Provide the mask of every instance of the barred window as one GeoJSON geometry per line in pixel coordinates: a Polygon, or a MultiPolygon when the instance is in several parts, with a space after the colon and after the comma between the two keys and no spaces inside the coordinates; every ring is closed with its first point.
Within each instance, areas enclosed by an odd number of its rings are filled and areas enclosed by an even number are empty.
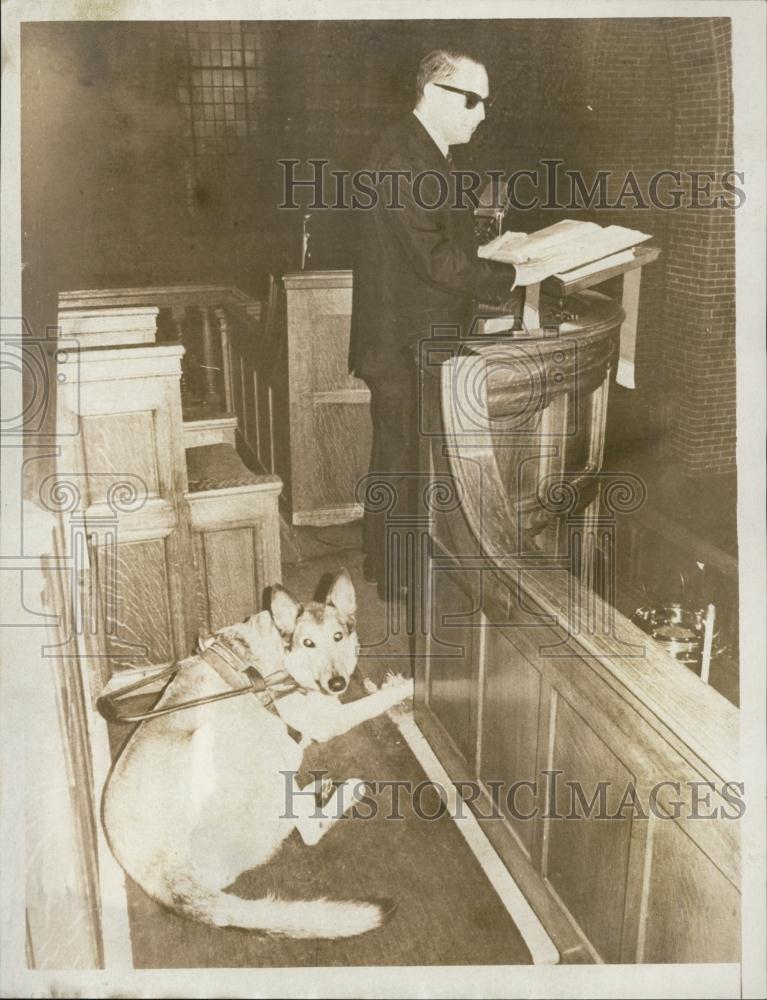
{"type": "Polygon", "coordinates": [[[259,100],[263,97],[264,53],[262,40],[252,24],[245,26],[239,21],[180,22],[175,28],[178,75],[177,97],[183,119],[187,162],[186,168],[189,209],[192,214],[196,211],[193,194],[195,180],[204,164],[202,158],[240,155],[245,153],[247,139],[257,136],[259,100]]]}

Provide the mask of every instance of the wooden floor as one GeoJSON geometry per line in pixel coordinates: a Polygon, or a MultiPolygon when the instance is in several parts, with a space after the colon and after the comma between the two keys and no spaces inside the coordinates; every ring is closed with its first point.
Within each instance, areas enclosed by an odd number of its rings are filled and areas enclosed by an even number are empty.
{"type": "MultiPolygon", "coordinates": [[[[266,867],[241,875],[232,891],[254,899],[270,891],[286,898],[356,898],[385,897],[395,900],[398,906],[385,927],[360,937],[338,942],[277,940],[248,930],[210,928],[176,916],[149,900],[135,884],[128,885],[129,913],[135,968],[144,968],[529,964],[531,957],[518,931],[452,820],[447,817],[429,821],[414,814],[409,796],[401,797],[401,819],[391,819],[391,792],[377,794],[378,817],[344,820],[315,848],[306,848],[294,833],[266,867]]],[[[373,585],[362,582],[358,525],[302,530],[297,535],[296,561],[284,564],[284,584],[304,600],[310,598],[323,577],[344,565],[350,570],[358,592],[358,630],[363,644],[360,671],[378,681],[388,669],[408,671],[406,634],[396,621],[386,624],[386,608],[378,599],[373,585]]],[[[376,781],[424,781],[426,776],[390,720],[381,717],[323,746],[313,746],[305,758],[305,769],[326,768],[334,780],[355,776],[376,781]]],[[[435,792],[423,796],[421,813],[436,811],[435,792]]],[[[363,693],[358,685],[351,697],[363,693]]]]}

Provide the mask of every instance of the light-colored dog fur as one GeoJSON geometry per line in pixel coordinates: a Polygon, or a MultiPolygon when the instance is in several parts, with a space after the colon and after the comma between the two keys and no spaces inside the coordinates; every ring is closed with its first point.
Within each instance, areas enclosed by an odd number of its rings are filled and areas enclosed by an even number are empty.
{"type": "MultiPolygon", "coordinates": [[[[270,897],[248,901],[225,891],[241,873],[266,863],[295,827],[306,845],[316,844],[343,812],[353,805],[357,778],[341,784],[319,811],[313,798],[294,783],[291,796],[283,771],[298,772],[305,747],[311,741],[324,742],[384,712],[412,695],[412,680],[389,676],[381,689],[348,704],[338,701],[356,667],[359,644],[355,629],[355,594],[345,570],[333,582],[325,604],[312,602],[302,606],[282,587],[273,588],[271,608],[216,634],[248,664],[257,665],[264,674],[281,664],[301,688],[276,701],[278,716],[251,693],[141,722],[114,765],[104,791],[102,816],[110,847],[122,867],[152,898],[182,914],[218,926],[237,926],[297,937],[337,938],[359,934],[380,926],[388,911],[381,901],[291,901],[270,897]],[[302,734],[301,744],[289,736],[288,726],[302,734]],[[298,815],[297,819],[284,818],[286,811],[298,815]]],[[[245,685],[248,679],[232,666],[220,666],[222,677],[199,657],[186,659],[156,705],[160,708],[245,685]]],[[[333,786],[326,781],[315,791],[327,795],[333,786]]]]}

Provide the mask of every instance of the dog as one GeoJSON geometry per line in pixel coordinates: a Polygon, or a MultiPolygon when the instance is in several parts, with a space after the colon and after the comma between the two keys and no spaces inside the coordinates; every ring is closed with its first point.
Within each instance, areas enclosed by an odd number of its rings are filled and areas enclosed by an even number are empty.
{"type": "Polygon", "coordinates": [[[281,585],[272,588],[270,609],[216,633],[197,656],[184,659],[147,719],[138,725],[114,764],[102,796],[102,820],[110,848],[123,869],[150,897],[180,914],[218,927],[233,926],[298,938],[344,938],[379,928],[394,907],[385,900],[337,901],[322,899],[291,901],[270,896],[249,901],[224,890],[242,873],[267,862],[294,828],[307,846],[315,845],[355,802],[362,782],[353,778],[334,787],[328,778],[303,790],[288,776],[299,771],[305,747],[312,741],[325,742],[385,712],[412,696],[413,680],[389,674],[380,689],[366,681],[368,694],[352,702],[339,702],[356,667],[359,647],[355,626],[355,592],[348,574],[343,570],[333,581],[324,604],[313,602],[302,605],[281,585]]]}

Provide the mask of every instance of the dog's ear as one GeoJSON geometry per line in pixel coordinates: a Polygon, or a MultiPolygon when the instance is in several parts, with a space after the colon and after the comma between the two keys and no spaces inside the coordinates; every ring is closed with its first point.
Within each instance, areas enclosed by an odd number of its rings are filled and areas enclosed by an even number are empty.
{"type": "Polygon", "coordinates": [[[275,584],[271,589],[270,612],[275,625],[280,633],[284,636],[292,636],[295,629],[297,619],[301,611],[302,607],[284,587],[275,584]]]}
{"type": "Polygon", "coordinates": [[[354,587],[347,571],[343,568],[335,577],[327,595],[326,604],[334,606],[339,613],[348,623],[350,628],[354,629],[354,622],[356,611],[356,599],[354,587]]]}

